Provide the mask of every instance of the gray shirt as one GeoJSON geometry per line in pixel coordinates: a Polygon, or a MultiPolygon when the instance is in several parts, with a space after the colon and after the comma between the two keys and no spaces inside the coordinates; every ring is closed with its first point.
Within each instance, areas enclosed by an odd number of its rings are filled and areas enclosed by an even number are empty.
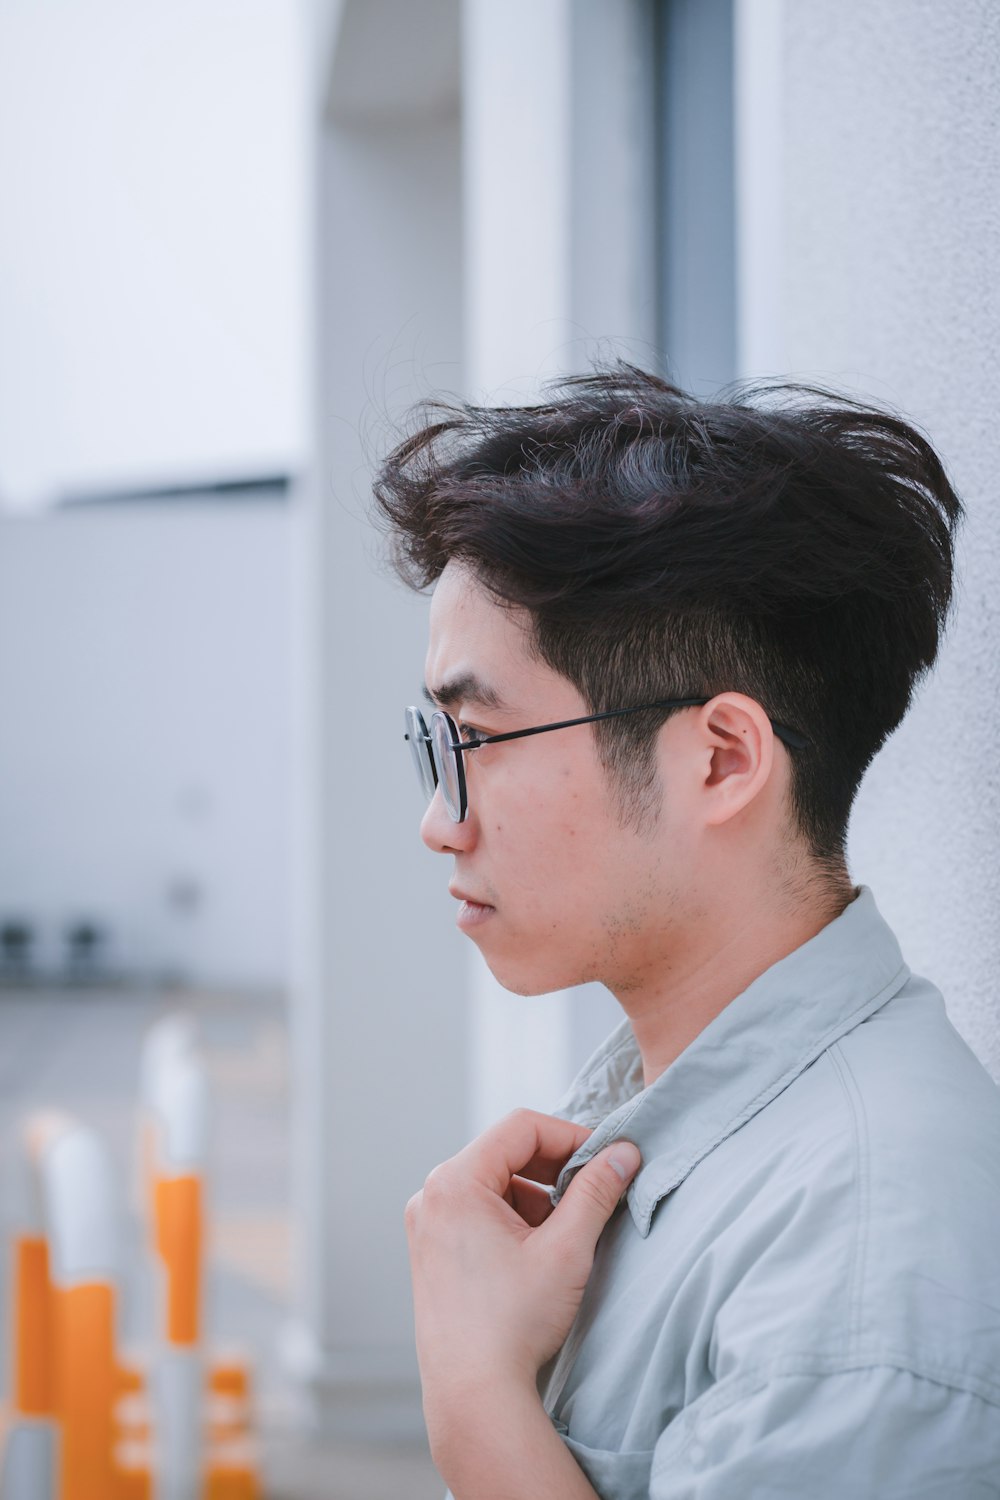
{"type": "Polygon", "coordinates": [[[766,1496],[957,1500],[1000,1495],[1000,1092],[950,1024],[939,991],[910,972],[867,887],[839,917],[758,978],[646,1089],[635,1039],[626,1020],[596,1052],[555,1111],[595,1129],[551,1190],[555,1203],[583,1161],[617,1136],[638,1144],[644,1163],[601,1238],[581,1309],[561,1353],[540,1373],[539,1388],[553,1422],[598,1493],[609,1500],[746,1500],[766,1496]]]}

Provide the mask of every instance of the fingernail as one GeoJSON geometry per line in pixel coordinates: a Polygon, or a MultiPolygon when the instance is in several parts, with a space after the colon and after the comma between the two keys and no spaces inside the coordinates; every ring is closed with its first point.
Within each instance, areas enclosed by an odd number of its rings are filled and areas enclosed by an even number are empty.
{"type": "Polygon", "coordinates": [[[641,1163],[641,1155],[638,1149],[633,1143],[626,1141],[620,1141],[608,1157],[609,1163],[623,1181],[633,1176],[641,1163]]]}

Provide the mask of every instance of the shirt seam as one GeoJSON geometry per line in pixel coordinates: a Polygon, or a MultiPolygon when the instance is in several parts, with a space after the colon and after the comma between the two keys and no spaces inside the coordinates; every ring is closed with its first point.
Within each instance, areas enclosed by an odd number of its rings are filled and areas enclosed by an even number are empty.
{"type": "Polygon", "coordinates": [[[829,1049],[830,1059],[850,1112],[854,1139],[856,1198],[855,1231],[848,1290],[847,1355],[854,1358],[861,1347],[864,1290],[870,1229],[870,1158],[867,1119],[862,1096],[839,1039],[829,1049]]]}
{"type": "Polygon", "coordinates": [[[852,1357],[782,1356],[737,1378],[738,1387],[713,1403],[709,1402],[697,1416],[695,1426],[704,1418],[721,1414],[737,1401],[757,1392],[773,1381],[813,1376],[817,1378],[884,1369],[906,1374],[961,1394],[973,1396],[991,1406],[1000,1407],[1000,1388],[948,1366],[931,1361],[916,1360],[900,1351],[889,1349],[868,1357],[858,1353],[852,1357]]]}
{"type": "Polygon", "coordinates": [[[939,1386],[951,1392],[973,1398],[992,1408],[1000,1409],[1000,1388],[933,1362],[918,1362],[907,1356],[890,1350],[882,1350],[878,1356],[845,1358],[787,1355],[751,1370],[736,1379],[732,1386],[714,1400],[710,1394],[701,1410],[691,1415],[687,1430],[679,1444],[670,1448],[671,1462],[684,1453],[698,1439],[704,1441],[703,1425],[777,1381],[806,1377],[820,1379],[834,1375],[884,1370],[911,1375],[915,1379],[939,1386]]]}

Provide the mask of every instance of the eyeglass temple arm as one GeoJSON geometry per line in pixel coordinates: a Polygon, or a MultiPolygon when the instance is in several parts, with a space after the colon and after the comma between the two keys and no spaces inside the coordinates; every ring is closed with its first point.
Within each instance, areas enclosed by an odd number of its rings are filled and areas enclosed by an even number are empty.
{"type": "MultiPolygon", "coordinates": [[[[692,706],[700,705],[710,700],[699,698],[665,700],[645,705],[639,705],[623,710],[614,710],[534,727],[529,729],[485,737],[479,744],[494,743],[535,734],[638,712],[645,709],[692,706]]],[[[456,748],[466,750],[476,748],[474,744],[463,744],[456,748]]]]}
{"type": "MultiPolygon", "coordinates": [[[[478,750],[479,746],[502,744],[503,739],[526,739],[530,735],[543,735],[551,729],[571,729],[578,724],[593,724],[602,718],[622,718],[626,714],[641,714],[652,708],[699,708],[712,701],[707,697],[668,697],[656,703],[638,703],[632,708],[610,708],[602,714],[586,714],[581,718],[563,718],[554,724],[538,724],[532,729],[512,729],[504,735],[487,735],[469,744],[458,741],[450,741],[451,750],[478,750]]],[[[769,722],[775,733],[795,750],[805,750],[810,742],[806,736],[772,718],[769,722]]],[[[420,735],[421,739],[429,744],[431,735],[420,735]]],[[[405,733],[402,739],[409,739],[409,733],[405,733]]]]}
{"type": "MultiPolygon", "coordinates": [[[[662,700],[621,710],[614,710],[511,732],[488,736],[471,743],[451,742],[450,748],[456,752],[467,752],[486,744],[498,743],[554,730],[660,708],[679,708],[691,706],[702,706],[712,700],[702,697],[670,700],[662,700]]],[[[792,748],[806,748],[810,742],[805,736],[770,719],[775,734],[792,748]]]]}

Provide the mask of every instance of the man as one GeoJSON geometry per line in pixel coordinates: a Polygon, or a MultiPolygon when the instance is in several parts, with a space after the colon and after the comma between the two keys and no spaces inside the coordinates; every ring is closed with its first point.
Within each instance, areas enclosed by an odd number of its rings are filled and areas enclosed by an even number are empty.
{"type": "Polygon", "coordinates": [[[915,681],[933,665],[952,590],[952,539],[962,509],[929,443],[900,419],[820,392],[787,390],[704,404],[626,365],[569,383],[545,405],[520,409],[449,408],[389,456],[375,486],[404,577],[435,588],[425,675],[429,711],[407,710],[407,735],[428,800],[423,840],[452,859],[459,922],[505,987],[530,996],[598,979],[612,991],[626,1016],[551,1116],[517,1111],[434,1171],[407,1207],[418,1347],[431,1452],[457,1500],[899,1496],[952,1500],[1000,1494],[1000,1093],[949,1024],[939,992],[909,971],[869,889],[853,885],[844,857],[849,809],[866,766],[907,710],[915,681]]]}

